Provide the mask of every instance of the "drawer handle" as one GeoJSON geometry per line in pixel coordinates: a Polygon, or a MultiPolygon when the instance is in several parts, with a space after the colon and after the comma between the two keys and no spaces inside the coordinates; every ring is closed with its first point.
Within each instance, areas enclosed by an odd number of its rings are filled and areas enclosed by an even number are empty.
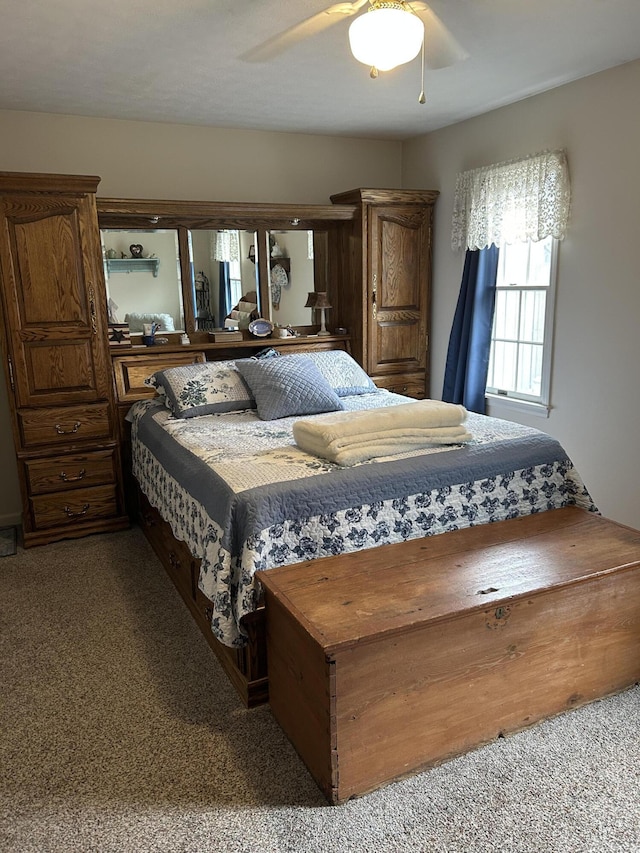
{"type": "Polygon", "coordinates": [[[74,518],[84,516],[89,511],[90,504],[85,503],[82,510],[78,512],[74,512],[69,506],[65,506],[64,509],[65,514],[70,518],[74,518]]]}
{"type": "Polygon", "coordinates": [[[213,606],[211,605],[204,608],[204,614],[207,621],[209,623],[211,622],[213,615],[213,606]]]}
{"type": "Polygon", "coordinates": [[[144,523],[147,527],[151,527],[155,525],[156,522],[154,517],[150,513],[142,513],[142,519],[144,523]]]}
{"type": "Polygon", "coordinates": [[[76,422],[71,430],[65,430],[60,424],[56,424],[55,427],[56,432],[60,435],[76,433],[79,429],[81,425],[81,422],[76,422]]]}
{"type": "Polygon", "coordinates": [[[176,556],[174,552],[169,552],[169,561],[172,567],[176,571],[180,569],[181,563],[179,559],[176,556]]]}
{"type": "Polygon", "coordinates": [[[69,483],[81,480],[85,477],[86,473],[86,469],[81,469],[76,476],[68,476],[65,471],[60,472],[59,477],[62,481],[69,483]]]}

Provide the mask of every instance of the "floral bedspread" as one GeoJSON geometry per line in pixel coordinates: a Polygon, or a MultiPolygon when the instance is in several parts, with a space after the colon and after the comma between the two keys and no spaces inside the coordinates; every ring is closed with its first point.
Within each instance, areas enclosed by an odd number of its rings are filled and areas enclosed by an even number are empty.
{"type": "MultiPolygon", "coordinates": [[[[468,445],[436,448],[373,460],[346,469],[299,450],[292,437],[293,418],[262,422],[253,410],[177,420],[157,401],[136,403],[131,411],[133,472],[146,496],[171,526],[175,537],[186,542],[194,556],[201,558],[200,589],[213,602],[212,632],[224,644],[237,647],[245,642],[240,619],[257,607],[260,590],[254,575],[256,571],[501,520],[573,504],[597,511],[575,468],[559,443],[539,430],[470,413],[465,424],[474,437],[468,445]]],[[[406,402],[406,398],[384,391],[342,399],[346,408],[353,410],[406,402]]]]}

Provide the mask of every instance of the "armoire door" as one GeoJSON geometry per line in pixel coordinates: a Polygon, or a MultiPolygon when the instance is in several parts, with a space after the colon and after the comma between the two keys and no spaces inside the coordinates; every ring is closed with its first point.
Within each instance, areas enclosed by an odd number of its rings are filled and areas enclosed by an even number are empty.
{"type": "Polygon", "coordinates": [[[3,302],[10,343],[12,381],[17,408],[97,401],[109,397],[110,377],[105,351],[106,330],[103,326],[102,312],[96,303],[96,294],[103,294],[94,196],[87,194],[15,194],[0,199],[0,276],[3,287],[3,302]]]}
{"type": "Polygon", "coordinates": [[[369,304],[368,341],[368,373],[373,376],[424,371],[427,364],[430,270],[431,266],[430,239],[432,208],[414,205],[396,205],[382,206],[372,205],[368,208],[369,255],[368,296],[369,304]]]}

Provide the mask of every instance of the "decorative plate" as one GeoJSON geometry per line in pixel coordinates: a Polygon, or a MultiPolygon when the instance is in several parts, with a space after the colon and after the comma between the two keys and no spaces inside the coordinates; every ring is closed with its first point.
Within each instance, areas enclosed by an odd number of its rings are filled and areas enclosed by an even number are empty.
{"type": "Polygon", "coordinates": [[[265,337],[270,336],[274,328],[271,322],[263,318],[259,318],[249,323],[248,329],[251,334],[257,337],[265,337]]]}

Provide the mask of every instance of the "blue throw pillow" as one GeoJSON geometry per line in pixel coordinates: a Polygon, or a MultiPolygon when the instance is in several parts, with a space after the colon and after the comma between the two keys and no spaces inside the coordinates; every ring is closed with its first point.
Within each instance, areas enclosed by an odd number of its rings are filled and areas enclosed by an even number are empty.
{"type": "Polygon", "coordinates": [[[313,362],[306,356],[291,356],[262,360],[249,359],[236,361],[236,366],[248,385],[255,399],[259,417],[264,420],[272,420],[297,415],[308,415],[338,410],[342,409],[341,401],[313,362]]]}
{"type": "Polygon", "coordinates": [[[339,397],[364,394],[377,392],[377,387],[372,380],[355,360],[345,350],[327,350],[329,351],[310,352],[305,356],[314,362],[324,377],[339,397]]]}

